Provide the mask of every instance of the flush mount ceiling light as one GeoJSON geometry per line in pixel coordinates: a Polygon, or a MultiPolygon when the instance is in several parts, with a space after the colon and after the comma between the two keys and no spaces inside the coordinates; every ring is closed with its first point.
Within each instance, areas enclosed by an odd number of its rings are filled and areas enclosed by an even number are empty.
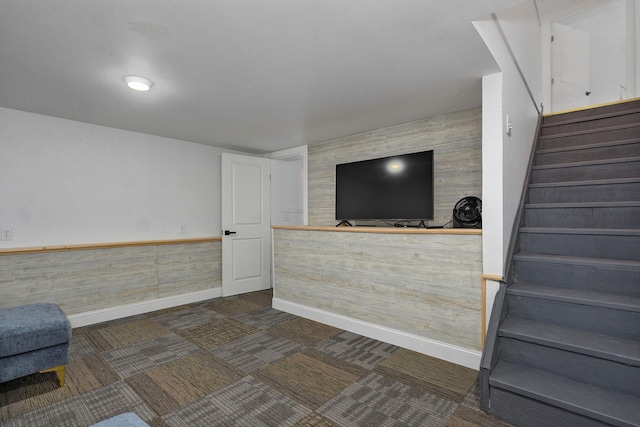
{"type": "Polygon", "coordinates": [[[124,79],[127,84],[129,88],[139,91],[148,91],[154,83],[145,78],[136,76],[126,76],[124,79]]]}

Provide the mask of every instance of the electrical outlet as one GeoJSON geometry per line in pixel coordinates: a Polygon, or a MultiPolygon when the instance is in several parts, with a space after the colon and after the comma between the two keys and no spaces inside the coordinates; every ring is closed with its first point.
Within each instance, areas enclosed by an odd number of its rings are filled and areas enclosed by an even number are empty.
{"type": "Polygon", "coordinates": [[[1,229],[0,240],[5,241],[11,241],[12,239],[12,229],[10,228],[3,228],[1,229]]]}

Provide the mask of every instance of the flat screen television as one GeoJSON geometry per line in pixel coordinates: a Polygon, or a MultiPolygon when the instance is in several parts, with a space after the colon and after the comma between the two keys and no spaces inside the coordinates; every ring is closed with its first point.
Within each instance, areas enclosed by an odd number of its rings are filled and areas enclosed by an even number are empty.
{"type": "Polygon", "coordinates": [[[398,221],[421,220],[434,220],[434,157],[433,150],[348,163],[336,164],[336,192],[335,215],[337,221],[362,220],[391,220],[398,221]]]}

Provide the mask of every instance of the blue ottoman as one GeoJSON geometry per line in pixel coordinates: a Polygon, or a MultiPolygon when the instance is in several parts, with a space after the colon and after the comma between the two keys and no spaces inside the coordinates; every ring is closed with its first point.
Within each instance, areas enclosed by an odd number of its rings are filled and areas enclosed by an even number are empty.
{"type": "Polygon", "coordinates": [[[131,412],[129,412],[108,419],[95,424],[90,427],[148,427],[150,426],[135,414],[131,412]]]}
{"type": "Polygon", "coordinates": [[[39,303],[15,307],[0,309],[0,383],[35,373],[53,371],[58,373],[60,386],[64,386],[65,366],[69,360],[69,344],[72,334],[70,322],[64,313],[55,303],[39,303]]]}

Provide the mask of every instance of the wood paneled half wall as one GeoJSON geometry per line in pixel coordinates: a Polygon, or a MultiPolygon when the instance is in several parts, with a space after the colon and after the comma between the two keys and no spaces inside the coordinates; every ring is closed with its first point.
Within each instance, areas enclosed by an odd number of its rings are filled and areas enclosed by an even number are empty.
{"type": "Polygon", "coordinates": [[[482,239],[481,230],[461,230],[457,235],[451,230],[413,230],[405,234],[392,227],[387,234],[381,227],[366,233],[359,227],[328,228],[310,227],[274,227],[274,307],[298,315],[473,368],[478,370],[481,347],[481,319],[482,239]]]}
{"type": "Polygon", "coordinates": [[[220,296],[221,292],[221,238],[184,241],[140,242],[32,248],[0,251],[0,308],[38,302],[53,302],[58,304],[69,317],[74,327],[85,325],[220,296]]]}

